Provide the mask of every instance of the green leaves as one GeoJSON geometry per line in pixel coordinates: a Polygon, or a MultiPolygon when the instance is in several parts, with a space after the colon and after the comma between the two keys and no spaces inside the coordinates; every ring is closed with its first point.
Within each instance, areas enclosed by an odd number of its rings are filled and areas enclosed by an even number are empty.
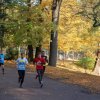
{"type": "Polygon", "coordinates": [[[85,57],[85,58],[80,59],[78,63],[78,65],[86,69],[93,69],[94,67],[95,59],[89,57],[85,57]]]}
{"type": "MultiPolygon", "coordinates": [[[[46,40],[46,36],[48,36],[50,31],[53,26],[53,23],[52,25],[51,20],[48,20],[48,16],[46,16],[46,13],[42,11],[42,8],[40,7],[33,7],[28,10],[27,6],[19,6],[15,8],[15,7],[14,5],[14,9],[9,9],[8,13],[9,17],[8,15],[7,26],[8,30],[9,38],[8,38],[11,43],[17,45],[23,45],[21,44],[28,45],[32,45],[37,46],[43,43],[45,37],[45,41],[46,40]],[[10,37],[10,36],[14,38],[11,39],[13,39],[11,42],[10,37]]],[[[6,38],[6,35],[5,36],[6,38]]]]}
{"type": "Polygon", "coordinates": [[[91,19],[91,20],[93,23],[92,27],[99,27],[100,25],[100,0],[83,0],[79,1],[81,2],[80,8],[81,8],[80,14],[85,17],[89,19],[91,19]]]}

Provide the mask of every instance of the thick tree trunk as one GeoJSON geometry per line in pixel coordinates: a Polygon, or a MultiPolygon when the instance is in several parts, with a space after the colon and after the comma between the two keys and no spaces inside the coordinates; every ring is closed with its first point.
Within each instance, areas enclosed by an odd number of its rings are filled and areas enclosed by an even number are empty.
{"type": "Polygon", "coordinates": [[[49,63],[50,66],[56,66],[57,58],[57,49],[58,41],[57,43],[58,35],[57,27],[58,29],[57,25],[58,27],[59,17],[60,8],[62,1],[63,0],[53,0],[52,9],[52,21],[54,24],[56,28],[55,29],[51,31],[51,37],[50,46],[50,50],[49,63]]]}
{"type": "Polygon", "coordinates": [[[56,30],[55,35],[54,37],[54,32],[52,30],[51,37],[50,46],[50,50],[49,63],[50,66],[56,66],[57,58],[57,40],[58,34],[56,30]]]}

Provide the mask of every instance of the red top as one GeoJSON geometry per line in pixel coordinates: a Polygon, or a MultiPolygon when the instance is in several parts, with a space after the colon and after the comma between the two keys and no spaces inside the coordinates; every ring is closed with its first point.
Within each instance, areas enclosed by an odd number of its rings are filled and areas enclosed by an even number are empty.
{"type": "Polygon", "coordinates": [[[46,63],[45,59],[41,58],[35,58],[33,62],[37,63],[36,64],[36,69],[43,69],[43,64],[46,63]]]}

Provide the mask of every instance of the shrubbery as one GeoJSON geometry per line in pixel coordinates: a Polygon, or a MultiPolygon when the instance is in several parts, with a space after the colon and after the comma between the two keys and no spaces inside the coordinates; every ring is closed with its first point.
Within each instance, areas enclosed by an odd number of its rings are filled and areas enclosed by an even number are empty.
{"type": "Polygon", "coordinates": [[[95,59],[89,57],[85,57],[81,59],[80,59],[77,64],[81,67],[85,68],[86,69],[93,69],[95,61],[95,59]]]}
{"type": "Polygon", "coordinates": [[[18,49],[16,48],[8,48],[6,51],[5,59],[8,60],[12,60],[17,58],[18,56],[18,49]]]}

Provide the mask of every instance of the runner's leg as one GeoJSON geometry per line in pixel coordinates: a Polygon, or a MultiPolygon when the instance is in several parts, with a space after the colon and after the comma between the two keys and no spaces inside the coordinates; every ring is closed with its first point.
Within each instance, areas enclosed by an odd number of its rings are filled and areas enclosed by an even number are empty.
{"type": "Polygon", "coordinates": [[[41,84],[41,74],[39,68],[37,71],[38,75],[38,79],[40,84],[41,84]]]}
{"type": "Polygon", "coordinates": [[[22,70],[21,73],[21,79],[20,86],[21,88],[24,81],[25,74],[25,70],[22,70]]]}
{"type": "Polygon", "coordinates": [[[42,89],[43,85],[43,80],[42,82],[43,74],[44,70],[42,69],[40,70],[41,78],[41,86],[40,86],[42,89]]]}
{"type": "Polygon", "coordinates": [[[19,69],[18,71],[18,83],[20,83],[21,79],[21,73],[19,69]]]}
{"type": "Polygon", "coordinates": [[[4,76],[4,64],[2,64],[2,72],[4,76]]]}
{"type": "Polygon", "coordinates": [[[43,66],[43,76],[45,71],[46,66],[43,66]]]}

